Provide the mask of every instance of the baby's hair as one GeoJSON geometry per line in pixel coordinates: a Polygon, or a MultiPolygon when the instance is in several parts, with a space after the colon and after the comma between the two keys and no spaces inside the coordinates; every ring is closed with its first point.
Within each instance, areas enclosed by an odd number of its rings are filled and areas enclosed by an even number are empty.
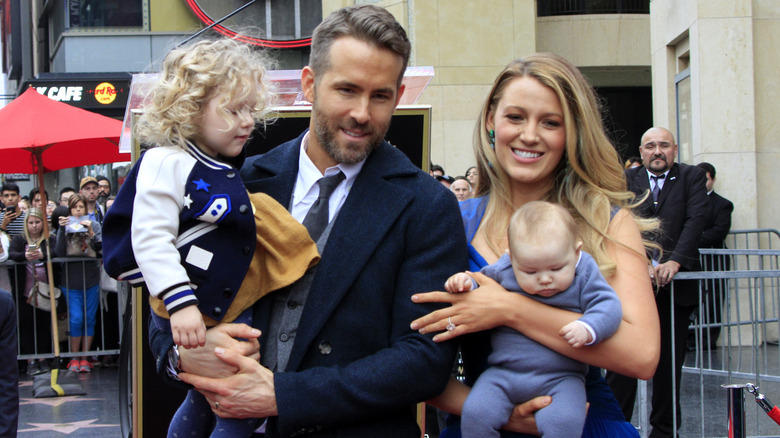
{"type": "Polygon", "coordinates": [[[201,41],[172,49],[163,60],[162,69],[144,104],[144,111],[136,125],[136,132],[141,142],[150,146],[171,145],[186,148],[187,141],[199,133],[205,106],[214,97],[219,95],[219,107],[231,129],[235,122],[226,107],[231,101],[247,99],[254,89],[257,105],[251,111],[255,121],[263,121],[267,118],[270,105],[271,87],[264,75],[271,64],[267,54],[261,50],[233,39],[223,38],[218,40],[201,41]]]}
{"type": "Polygon", "coordinates": [[[537,243],[542,242],[550,236],[557,234],[565,233],[570,242],[575,246],[578,236],[576,223],[572,215],[561,205],[543,201],[533,201],[525,204],[515,211],[509,222],[508,237],[510,249],[518,238],[537,243]]]}

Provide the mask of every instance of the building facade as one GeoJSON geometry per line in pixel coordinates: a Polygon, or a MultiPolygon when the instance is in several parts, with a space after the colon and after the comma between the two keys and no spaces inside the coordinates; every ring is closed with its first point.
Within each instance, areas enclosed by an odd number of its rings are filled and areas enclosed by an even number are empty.
{"type": "MultiPolygon", "coordinates": [[[[687,163],[712,162],[718,170],[718,191],[735,202],[734,228],[777,228],[777,188],[772,175],[772,162],[780,152],[780,147],[773,142],[779,124],[774,123],[776,93],[774,70],[779,61],[777,40],[780,36],[780,5],[774,0],[469,0],[267,0],[258,2],[222,24],[229,30],[259,30],[276,52],[280,69],[298,69],[307,63],[306,39],[323,15],[353,3],[374,3],[389,9],[405,27],[413,43],[411,66],[434,66],[435,75],[418,102],[433,107],[431,161],[443,166],[449,175],[461,175],[473,164],[472,139],[477,115],[494,77],[509,61],[536,52],[556,52],[575,63],[596,87],[604,105],[606,126],[622,157],[638,155],[639,138],[646,128],[656,124],[670,128],[679,138],[680,160],[687,163]]],[[[244,3],[213,0],[70,0],[61,2],[4,0],[3,50],[8,93],[18,93],[31,82],[53,79],[67,82],[108,74],[128,74],[153,70],[169,48],[203,28],[208,19],[216,20],[244,3]]],[[[79,175],[64,175],[60,185],[73,185],[79,175]]]]}
{"type": "Polygon", "coordinates": [[[657,124],[668,126],[678,133],[682,161],[695,163],[705,161],[712,163],[718,171],[716,190],[735,204],[732,229],[780,228],[777,220],[780,210],[777,200],[780,194],[774,163],[780,156],[778,113],[779,81],[777,71],[780,66],[780,4],[772,0],[744,0],[722,1],[690,0],[654,0],[651,4],[651,51],[653,70],[653,114],[657,124]]]}

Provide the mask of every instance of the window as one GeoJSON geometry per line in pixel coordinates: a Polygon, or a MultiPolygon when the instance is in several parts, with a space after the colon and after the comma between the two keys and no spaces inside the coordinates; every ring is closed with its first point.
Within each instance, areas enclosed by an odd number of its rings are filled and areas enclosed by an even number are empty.
{"type": "MultiPolygon", "coordinates": [[[[312,30],[322,21],[322,0],[258,0],[214,27],[216,31],[229,35],[238,34],[247,37],[243,40],[262,46],[277,48],[297,48],[309,46],[312,30]]],[[[248,3],[248,0],[186,0],[187,4],[206,26],[220,20],[248,3]]]]}
{"type": "Polygon", "coordinates": [[[675,76],[676,113],[678,130],[677,134],[678,152],[678,162],[692,163],[693,155],[694,155],[692,141],[692,121],[691,98],[691,84],[690,69],[685,69],[675,76]]]}
{"type": "Polygon", "coordinates": [[[537,0],[538,17],[548,16],[591,14],[649,14],[649,6],[650,0],[537,0]]]}
{"type": "Polygon", "coordinates": [[[68,0],[68,20],[69,28],[90,28],[113,27],[143,27],[143,0],[68,0]]]}

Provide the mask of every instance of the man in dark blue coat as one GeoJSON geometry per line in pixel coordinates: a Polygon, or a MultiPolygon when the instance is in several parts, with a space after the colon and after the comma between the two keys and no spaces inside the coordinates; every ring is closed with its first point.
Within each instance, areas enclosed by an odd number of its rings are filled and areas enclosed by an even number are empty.
{"type": "MultiPolygon", "coordinates": [[[[708,210],[704,171],[694,166],[675,163],[678,147],[671,132],[661,127],[652,127],[644,134],[639,149],[642,158],[643,166],[625,170],[628,188],[639,197],[649,194],[636,213],[644,217],[655,217],[661,221],[661,232],[653,239],[662,249],[661,253],[652,254],[653,280],[657,287],[656,300],[661,326],[661,353],[658,367],[653,379],[651,424],[653,428],[650,436],[654,438],[673,437],[674,424],[673,419],[675,405],[677,409],[677,429],[682,425],[679,400],[681,371],[687,345],[687,330],[691,315],[699,303],[698,281],[692,280],[671,282],[678,271],[694,271],[700,269],[698,246],[708,210]],[[674,348],[674,363],[671,355],[674,348]]],[[[632,415],[636,391],[636,380],[609,372],[607,379],[629,421],[632,415]]]]}
{"type": "Polygon", "coordinates": [[[325,229],[311,232],[322,256],[320,263],[294,285],[264,297],[255,306],[254,325],[263,332],[258,341],[240,343],[227,337],[255,338],[260,334],[244,326],[225,324],[209,330],[206,348],[172,351],[170,338],[153,330],[151,341],[161,370],[166,369],[205,393],[215,413],[224,417],[268,418],[264,436],[419,437],[414,404],[438,395],[446,385],[454,358],[454,345],[433,343],[431,335],[422,335],[410,329],[411,321],[432,311],[433,307],[411,303],[413,293],[441,289],[448,276],[467,267],[466,243],[456,199],[445,188],[413,165],[402,153],[383,140],[403,90],[402,79],[411,47],[403,29],[386,10],[372,5],[347,7],[330,15],[314,31],[310,63],[302,72],[303,96],[313,104],[310,129],[297,138],[247,162],[240,173],[249,192],[265,192],[290,209],[291,214],[306,226],[314,204],[327,203],[325,229]],[[335,177],[330,196],[319,196],[330,177],[335,177]],[[215,380],[200,376],[214,374],[228,377],[215,380]]]}

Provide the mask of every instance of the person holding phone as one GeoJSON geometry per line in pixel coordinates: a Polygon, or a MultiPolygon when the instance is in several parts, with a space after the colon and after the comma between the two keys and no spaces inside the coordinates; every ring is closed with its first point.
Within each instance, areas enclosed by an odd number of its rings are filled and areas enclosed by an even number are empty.
{"type": "MultiPolygon", "coordinates": [[[[47,255],[48,247],[44,238],[44,224],[45,216],[39,208],[31,208],[25,217],[24,222],[23,234],[15,236],[10,243],[9,252],[9,258],[14,261],[22,263],[17,270],[18,277],[16,284],[18,285],[17,296],[19,324],[19,342],[21,354],[41,356],[52,352],[51,335],[51,318],[49,312],[38,309],[24,302],[37,281],[41,283],[48,283],[48,276],[45,262],[47,255]]],[[[27,364],[27,375],[34,375],[49,371],[49,364],[42,360],[30,359],[27,364]]],[[[50,244],[55,244],[51,237],[50,244]]]]}
{"type": "Polygon", "coordinates": [[[4,232],[12,239],[23,234],[24,222],[21,218],[22,212],[18,205],[21,198],[18,185],[11,183],[6,183],[2,185],[2,200],[5,207],[0,214],[0,232],[4,232]]]}
{"type": "Polygon", "coordinates": [[[100,266],[96,256],[102,248],[101,225],[87,216],[87,200],[82,194],[76,193],[69,198],[70,216],[62,216],[58,219],[59,223],[57,244],[55,248],[55,255],[59,257],[78,257],[79,260],[64,263],[62,275],[61,288],[67,299],[68,305],[70,340],[71,351],[81,351],[85,354],[70,361],[67,367],[69,371],[85,373],[90,372],[93,366],[87,359],[86,353],[90,350],[94,334],[99,297],[100,266]]]}
{"type": "Polygon", "coordinates": [[[10,292],[12,291],[8,268],[2,263],[8,261],[8,253],[9,249],[10,241],[7,234],[3,232],[0,232],[0,289],[10,292]]]}

